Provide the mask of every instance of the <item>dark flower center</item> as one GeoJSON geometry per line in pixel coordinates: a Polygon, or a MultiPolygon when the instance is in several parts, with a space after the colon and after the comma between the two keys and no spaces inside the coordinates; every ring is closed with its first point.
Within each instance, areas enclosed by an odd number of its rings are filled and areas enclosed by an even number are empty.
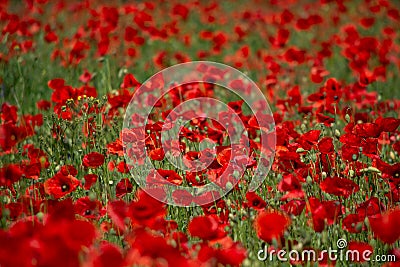
{"type": "Polygon", "coordinates": [[[65,192],[69,190],[69,185],[67,184],[63,184],[61,187],[62,192],[65,192]]]}

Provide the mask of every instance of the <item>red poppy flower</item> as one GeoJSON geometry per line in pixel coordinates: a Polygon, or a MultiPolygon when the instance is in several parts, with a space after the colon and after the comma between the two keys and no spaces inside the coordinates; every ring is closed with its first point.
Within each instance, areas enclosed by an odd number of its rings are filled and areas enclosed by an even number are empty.
{"type": "Polygon", "coordinates": [[[273,239],[279,241],[283,236],[284,232],[290,224],[290,219],[285,215],[281,213],[272,211],[264,211],[259,213],[257,217],[255,222],[255,226],[257,233],[258,237],[266,242],[271,243],[273,239]]]}
{"type": "Polygon", "coordinates": [[[118,201],[112,201],[108,203],[107,208],[107,213],[114,225],[122,232],[125,230],[128,217],[128,206],[125,202],[121,200],[116,200],[118,201]]]}
{"type": "Polygon", "coordinates": [[[5,102],[5,103],[2,104],[1,109],[1,113],[0,111],[1,116],[1,120],[4,122],[10,122],[15,124],[17,121],[18,116],[17,114],[18,108],[5,102]]]}
{"type": "Polygon", "coordinates": [[[31,222],[25,221],[27,222],[20,222],[13,225],[8,232],[6,231],[0,231],[0,246],[1,250],[0,257],[0,262],[1,266],[11,267],[14,266],[27,266],[32,265],[32,261],[33,253],[32,249],[27,245],[21,245],[27,243],[31,241],[29,237],[34,235],[35,230],[40,227],[34,227],[35,224],[31,222]],[[9,257],[14,253],[18,253],[18,255],[25,255],[22,257],[9,257]]]}
{"type": "Polygon", "coordinates": [[[96,168],[102,166],[104,162],[104,157],[105,156],[97,152],[92,152],[90,153],[85,155],[82,161],[82,162],[85,167],[96,168]]]}
{"type": "Polygon", "coordinates": [[[282,179],[279,183],[278,186],[278,190],[283,192],[286,191],[294,191],[301,190],[302,188],[302,187],[299,180],[295,175],[289,174],[288,175],[284,175],[282,179]]]}
{"type": "Polygon", "coordinates": [[[322,23],[323,22],[323,18],[321,16],[317,15],[310,15],[309,17],[305,18],[300,18],[296,23],[296,27],[301,30],[306,30],[310,28],[311,26],[322,23]]]}
{"type": "Polygon", "coordinates": [[[46,100],[39,100],[36,105],[39,110],[49,110],[51,106],[51,102],[50,102],[46,100]]]}
{"type": "Polygon", "coordinates": [[[227,238],[226,245],[225,244],[220,248],[216,248],[209,246],[204,243],[202,244],[197,257],[201,262],[207,263],[211,263],[224,266],[233,266],[237,267],[241,265],[247,254],[245,249],[238,242],[234,242],[227,238]]]}
{"type": "Polygon", "coordinates": [[[400,141],[399,141],[395,143],[394,143],[392,147],[393,147],[393,151],[394,149],[400,156],[400,141]]]}
{"type": "Polygon", "coordinates": [[[363,27],[368,28],[372,26],[375,22],[375,18],[373,17],[365,17],[361,19],[360,22],[360,23],[363,27]]]}
{"type": "Polygon", "coordinates": [[[68,99],[75,99],[76,94],[76,90],[70,86],[65,85],[64,87],[54,89],[53,94],[52,92],[51,100],[55,103],[63,105],[68,99]]]}
{"type": "Polygon", "coordinates": [[[389,164],[383,161],[378,157],[375,157],[373,161],[372,165],[377,168],[382,172],[382,176],[385,178],[393,179],[397,179],[400,178],[400,163],[396,163],[392,165],[389,164]]]}
{"type": "Polygon", "coordinates": [[[218,222],[215,218],[215,217],[210,215],[208,216],[201,216],[195,217],[189,222],[188,229],[189,233],[194,237],[198,237],[206,241],[218,239],[223,237],[226,233],[220,229],[218,222]]]}
{"type": "Polygon", "coordinates": [[[59,172],[60,173],[65,176],[72,175],[72,176],[76,176],[78,173],[78,172],[74,166],[70,165],[66,165],[62,166],[59,172]]]}
{"type": "Polygon", "coordinates": [[[380,135],[383,129],[380,126],[380,125],[373,123],[364,123],[360,124],[356,124],[353,129],[353,133],[362,138],[367,138],[371,137],[374,138],[378,138],[380,135]]]}
{"type": "Polygon", "coordinates": [[[316,114],[318,122],[323,123],[324,123],[325,126],[330,127],[332,123],[336,122],[335,121],[335,118],[327,115],[321,114],[323,113],[318,113],[316,114]]]}
{"type": "Polygon", "coordinates": [[[307,207],[307,211],[311,212],[312,218],[311,222],[315,232],[322,232],[325,228],[326,225],[331,225],[337,221],[337,219],[341,213],[341,204],[336,201],[321,201],[314,197],[308,199],[307,207]]]}
{"type": "Polygon", "coordinates": [[[278,28],[277,36],[275,37],[269,37],[269,40],[271,44],[275,47],[284,47],[287,42],[289,38],[290,32],[286,29],[280,28],[279,30],[278,28]]]}
{"type": "Polygon", "coordinates": [[[292,215],[297,216],[298,216],[303,212],[305,205],[305,201],[303,200],[297,200],[293,199],[285,204],[281,205],[281,209],[285,212],[292,215]]]}
{"type": "Polygon", "coordinates": [[[230,212],[226,203],[223,199],[218,198],[219,194],[217,194],[219,193],[214,191],[209,194],[209,196],[204,196],[206,200],[211,200],[215,196],[216,196],[214,202],[211,202],[208,204],[201,206],[203,211],[205,215],[214,215],[218,217],[221,223],[222,222],[228,222],[229,215],[229,211],[230,212]]]}
{"type": "Polygon", "coordinates": [[[377,144],[378,146],[378,140],[375,138],[369,138],[362,140],[361,145],[362,153],[367,156],[372,158],[377,155],[378,151],[377,144]]]}
{"type": "Polygon", "coordinates": [[[162,161],[164,159],[165,155],[163,148],[152,148],[154,149],[149,149],[148,152],[149,157],[153,160],[158,161],[162,161]]]}
{"type": "Polygon", "coordinates": [[[49,179],[45,181],[44,186],[45,192],[55,198],[58,199],[74,191],[80,184],[79,180],[74,177],[75,176],[69,175],[64,175],[61,173],[57,173],[56,175],[49,179]]]}
{"type": "Polygon", "coordinates": [[[28,187],[25,191],[25,197],[27,197],[33,200],[43,200],[45,196],[44,186],[43,183],[39,182],[28,187]]]}
{"type": "Polygon", "coordinates": [[[92,97],[96,98],[97,96],[97,92],[96,88],[91,86],[85,85],[84,85],[79,88],[76,89],[76,92],[77,96],[83,96],[92,97]]]}
{"type": "Polygon", "coordinates": [[[329,72],[322,67],[320,66],[315,66],[311,68],[311,72],[310,76],[311,80],[315,83],[321,83],[323,80],[325,76],[329,75],[329,72]]]}
{"type": "Polygon", "coordinates": [[[9,122],[4,124],[0,124],[0,147],[2,150],[6,152],[11,150],[17,143],[23,139],[21,135],[20,129],[12,123],[10,122],[9,122]]]}
{"type": "Polygon", "coordinates": [[[312,146],[317,143],[321,132],[320,130],[312,130],[306,133],[305,133],[299,137],[297,142],[306,150],[311,150],[312,146]]]}
{"type": "Polygon", "coordinates": [[[73,209],[73,205],[72,198],[66,198],[63,200],[57,200],[49,199],[47,202],[47,209],[48,217],[46,222],[56,222],[64,220],[71,221],[75,219],[75,214],[73,209]]]}
{"type": "Polygon", "coordinates": [[[137,36],[138,32],[137,30],[132,27],[128,26],[125,28],[125,32],[124,37],[125,41],[129,42],[133,41],[135,36],[137,36]]]}
{"type": "Polygon", "coordinates": [[[78,64],[84,57],[85,59],[85,55],[84,51],[89,49],[90,47],[88,44],[88,43],[80,41],[81,40],[76,40],[69,54],[69,61],[70,65],[71,63],[78,64]]]}
{"type": "Polygon", "coordinates": [[[375,237],[388,244],[392,244],[400,239],[400,210],[393,210],[384,214],[380,214],[375,216],[369,217],[370,226],[375,237]]]}
{"type": "Polygon", "coordinates": [[[34,164],[38,163],[41,169],[42,168],[48,168],[50,164],[48,160],[48,157],[46,153],[40,149],[33,147],[35,146],[30,144],[24,146],[24,152],[23,154],[27,153],[28,156],[30,161],[30,164],[34,164]]]}
{"type": "Polygon", "coordinates": [[[127,194],[132,192],[133,190],[133,186],[129,179],[125,178],[124,178],[120,180],[116,186],[116,196],[119,198],[127,194]]]}
{"type": "Polygon", "coordinates": [[[0,186],[5,186],[10,187],[16,182],[20,180],[23,174],[23,172],[20,166],[16,164],[9,164],[4,167],[0,168],[0,186]]]}
{"type": "Polygon", "coordinates": [[[105,211],[102,206],[101,202],[97,200],[90,200],[89,197],[84,197],[77,199],[74,205],[74,212],[79,215],[89,219],[98,219],[104,215],[105,211]]]}
{"type": "Polygon", "coordinates": [[[166,183],[169,182],[176,185],[180,185],[184,182],[183,181],[182,177],[173,170],[167,170],[160,169],[156,170],[152,170],[147,177],[146,180],[149,185],[161,185],[166,183]]]}
{"type": "Polygon", "coordinates": [[[84,189],[88,190],[96,183],[98,176],[95,174],[88,174],[84,176],[85,183],[84,184],[84,189]]]}
{"type": "Polygon", "coordinates": [[[122,173],[126,174],[124,173],[129,173],[129,170],[127,164],[123,161],[122,161],[118,163],[116,167],[118,172],[122,173]]]}
{"type": "Polygon", "coordinates": [[[353,251],[358,251],[358,255],[360,257],[355,256],[356,254],[349,254],[353,256],[348,256],[351,258],[347,259],[353,262],[364,262],[368,259],[365,259],[363,255],[369,255],[372,259],[371,255],[372,255],[374,250],[372,246],[370,244],[362,242],[352,241],[350,242],[349,243],[347,249],[353,251]],[[371,252],[368,254],[366,254],[366,250],[367,251],[371,252]]]}
{"type": "Polygon", "coordinates": [[[44,37],[45,41],[49,43],[53,43],[51,42],[57,43],[58,41],[58,37],[55,32],[51,31],[47,33],[44,37]]]}
{"type": "Polygon", "coordinates": [[[334,152],[333,139],[330,137],[324,137],[318,142],[317,146],[319,151],[323,154],[329,154],[333,152],[334,152]]]}
{"type": "Polygon", "coordinates": [[[359,215],[360,214],[349,214],[343,219],[342,223],[342,227],[345,231],[346,230],[351,233],[360,233],[363,229],[363,227],[364,217],[359,215]]]}
{"type": "Polygon", "coordinates": [[[89,252],[88,258],[86,262],[87,266],[106,267],[111,266],[116,267],[120,267],[124,266],[124,261],[123,256],[121,252],[121,250],[117,245],[110,243],[106,241],[101,242],[101,243],[97,249],[94,249],[89,252]]]}
{"type": "Polygon", "coordinates": [[[283,55],[284,59],[289,63],[296,62],[299,64],[303,63],[305,60],[305,53],[307,53],[303,50],[300,50],[296,48],[289,48],[283,55]]]}
{"type": "Polygon", "coordinates": [[[181,205],[188,206],[192,203],[193,197],[190,192],[189,192],[185,190],[181,190],[177,189],[178,190],[174,190],[172,194],[172,197],[174,201],[177,205],[181,205]]]}
{"type": "Polygon", "coordinates": [[[200,186],[206,184],[207,180],[206,181],[207,175],[203,172],[195,172],[187,171],[185,174],[185,178],[189,185],[200,186]]]}
{"type": "Polygon", "coordinates": [[[219,52],[224,45],[227,41],[228,40],[227,35],[222,32],[218,32],[220,33],[215,33],[213,37],[212,36],[213,45],[214,43],[213,49],[215,52],[219,52]]]}
{"type": "Polygon", "coordinates": [[[356,211],[358,215],[359,213],[360,218],[364,219],[367,216],[372,216],[380,214],[382,211],[386,210],[382,202],[376,197],[371,197],[371,198],[362,203],[358,205],[356,211]]]}
{"type": "Polygon", "coordinates": [[[126,74],[123,80],[123,83],[121,84],[121,88],[125,89],[128,88],[136,88],[141,85],[132,74],[128,73],[130,74],[126,74]]]}
{"type": "Polygon", "coordinates": [[[92,78],[92,74],[87,70],[85,70],[79,77],[79,81],[80,81],[85,84],[87,84],[92,78]]]}
{"type": "Polygon", "coordinates": [[[342,157],[344,160],[351,161],[357,161],[357,160],[359,156],[359,151],[360,153],[359,147],[355,146],[346,145],[342,146],[342,157]]]}
{"type": "MultiPolygon", "coordinates": [[[[82,251],[82,247],[90,247],[97,235],[97,233],[94,225],[88,221],[74,220],[70,221],[64,220],[62,221],[52,221],[47,224],[47,228],[48,234],[43,233],[43,239],[50,238],[58,235],[66,246],[73,251],[78,252],[82,251]],[[59,230],[62,229],[62,231],[59,230]]],[[[52,246],[57,246],[54,242],[52,246]]]]}
{"type": "Polygon", "coordinates": [[[267,205],[267,203],[258,195],[254,192],[248,192],[246,193],[247,205],[249,206],[256,209],[262,209],[266,207],[267,205]]]}
{"type": "Polygon", "coordinates": [[[334,178],[327,177],[329,178],[324,179],[320,184],[321,189],[325,192],[331,194],[341,197],[345,197],[346,198],[350,196],[352,194],[359,191],[359,187],[356,183],[349,179],[345,178],[333,177],[334,178]]]}
{"type": "Polygon", "coordinates": [[[398,119],[391,117],[383,118],[379,117],[379,118],[375,120],[375,124],[377,124],[379,129],[380,128],[386,132],[395,132],[400,125],[400,119],[398,119]]]}
{"type": "Polygon", "coordinates": [[[15,221],[23,214],[21,213],[28,213],[28,212],[26,208],[22,202],[11,202],[7,204],[3,207],[9,211],[9,214],[10,220],[15,221]]]}
{"type": "Polygon", "coordinates": [[[299,190],[293,190],[288,192],[283,196],[279,199],[282,201],[292,200],[299,199],[304,199],[305,195],[304,191],[301,189],[297,189],[299,190]]]}
{"type": "Polygon", "coordinates": [[[300,88],[299,86],[295,86],[287,92],[288,96],[289,97],[288,102],[290,106],[295,106],[297,104],[299,106],[303,105],[302,104],[302,97],[300,92],[300,88]]]}
{"type": "Polygon", "coordinates": [[[107,145],[107,152],[110,154],[114,154],[119,156],[123,156],[124,155],[122,142],[120,138],[119,137],[116,141],[111,143],[107,145]]]}
{"type": "Polygon", "coordinates": [[[138,201],[132,202],[129,206],[129,216],[135,224],[151,227],[154,223],[157,218],[165,216],[166,210],[165,204],[157,200],[143,191],[139,191],[138,196],[138,201]]]}
{"type": "Polygon", "coordinates": [[[161,261],[168,266],[186,266],[190,265],[188,261],[182,254],[178,249],[167,243],[166,239],[162,237],[149,232],[141,228],[133,232],[135,238],[132,238],[130,244],[131,249],[128,252],[125,261],[127,266],[154,266],[159,265],[161,261]]]}
{"type": "Polygon", "coordinates": [[[39,163],[34,163],[32,164],[27,164],[23,166],[22,166],[25,177],[33,179],[38,179],[40,175],[41,169],[41,164],[39,163]]]}
{"type": "Polygon", "coordinates": [[[176,4],[173,8],[172,10],[172,14],[180,16],[184,20],[186,20],[188,16],[189,12],[189,9],[184,5],[180,4],[176,4]]]}
{"type": "Polygon", "coordinates": [[[60,89],[64,87],[65,83],[64,79],[60,78],[56,78],[51,80],[47,82],[48,86],[48,87],[54,90],[60,89]]]}
{"type": "Polygon", "coordinates": [[[400,248],[394,248],[389,251],[390,254],[395,256],[395,262],[393,262],[389,263],[389,267],[398,267],[398,263],[400,260],[400,248]]]}

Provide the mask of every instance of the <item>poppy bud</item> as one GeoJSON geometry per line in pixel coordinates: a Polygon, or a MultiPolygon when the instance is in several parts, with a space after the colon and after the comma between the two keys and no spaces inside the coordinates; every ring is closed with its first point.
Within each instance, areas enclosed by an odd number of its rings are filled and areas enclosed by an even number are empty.
{"type": "Polygon", "coordinates": [[[302,148],[298,148],[296,151],[296,153],[301,153],[306,152],[308,151],[302,148]]]}
{"type": "Polygon", "coordinates": [[[346,114],[345,117],[346,122],[349,123],[351,118],[350,119],[350,115],[348,114],[346,114]]]}
{"type": "Polygon", "coordinates": [[[327,232],[322,232],[322,238],[321,236],[322,241],[321,239],[322,243],[327,243],[328,239],[327,232]]]}
{"type": "Polygon", "coordinates": [[[226,185],[226,189],[229,191],[233,189],[233,186],[231,182],[227,182],[226,185]]]}
{"type": "Polygon", "coordinates": [[[357,224],[355,228],[356,231],[359,232],[362,230],[363,224],[364,223],[361,222],[357,223],[357,224]]]}
{"type": "Polygon", "coordinates": [[[6,208],[4,209],[3,209],[2,213],[2,217],[8,217],[10,214],[10,210],[6,208]]]}
{"type": "Polygon", "coordinates": [[[95,192],[89,192],[89,195],[88,196],[90,201],[94,201],[97,200],[97,197],[95,192]]]}
{"type": "Polygon", "coordinates": [[[370,166],[370,168],[369,166],[367,170],[371,172],[380,173],[382,172],[378,169],[374,167],[370,166]]]}
{"type": "Polygon", "coordinates": [[[45,215],[41,212],[38,212],[36,215],[36,216],[40,222],[43,218],[44,216],[45,215]]]}

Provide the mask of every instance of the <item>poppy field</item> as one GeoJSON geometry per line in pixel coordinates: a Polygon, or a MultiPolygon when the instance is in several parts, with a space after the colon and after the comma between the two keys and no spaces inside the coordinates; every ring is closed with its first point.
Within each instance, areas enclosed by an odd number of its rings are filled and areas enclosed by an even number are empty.
{"type": "Polygon", "coordinates": [[[0,267],[49,266],[117,267],[136,266],[400,266],[400,3],[394,0],[330,0],[170,1],[32,0],[18,1],[4,0],[0,5],[0,267]],[[167,132],[176,134],[171,140],[167,132]]]}

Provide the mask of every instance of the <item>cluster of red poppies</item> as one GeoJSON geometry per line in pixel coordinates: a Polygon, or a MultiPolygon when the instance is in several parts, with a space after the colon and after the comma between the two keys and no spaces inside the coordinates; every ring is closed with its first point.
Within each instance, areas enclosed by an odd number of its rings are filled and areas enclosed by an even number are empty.
{"type": "MultiPolygon", "coordinates": [[[[335,245],[337,239],[347,237],[348,249],[395,255],[397,262],[389,262],[386,266],[400,266],[400,130],[400,103],[398,91],[400,10],[394,1],[300,1],[201,2],[153,1],[113,4],[100,1],[66,1],[26,0],[24,5],[6,1],[0,2],[0,28],[2,32],[0,48],[0,95],[5,99],[0,111],[0,266],[208,266],[257,264],[257,251],[267,244],[272,248],[321,250],[335,245]],[[158,173],[169,183],[200,188],[210,182],[232,185],[231,192],[223,198],[199,207],[171,207],[153,198],[139,188],[131,176],[132,168],[124,159],[124,134],[135,134],[122,131],[122,121],[129,102],[144,80],[162,68],[193,60],[213,60],[229,64],[247,73],[260,87],[272,107],[276,136],[276,149],[270,173],[257,191],[247,191],[249,180],[258,164],[271,164],[258,158],[264,131],[257,122],[257,114],[250,114],[243,100],[221,95],[213,84],[200,83],[178,86],[157,102],[146,126],[144,140],[139,140],[158,173]],[[215,155],[207,169],[200,171],[180,171],[170,164],[161,143],[163,126],[172,109],[185,101],[203,97],[222,98],[240,119],[248,133],[250,152],[249,160],[243,163],[243,174],[238,184],[221,174],[230,167],[233,145],[226,140],[230,118],[221,113],[218,121],[196,117],[182,127],[179,138],[167,144],[172,156],[183,154],[183,163],[187,165],[210,151],[199,151],[199,144],[206,139],[213,141],[215,155]],[[45,62],[44,70],[29,69],[37,60],[45,62]],[[25,99],[17,99],[22,89],[25,99]]],[[[335,262],[323,256],[320,266],[335,266],[335,262]]],[[[158,195],[166,194],[161,187],[151,189],[158,195]]],[[[154,179],[152,171],[146,179],[154,179]]],[[[185,115],[195,117],[193,112],[185,115]]]]}

